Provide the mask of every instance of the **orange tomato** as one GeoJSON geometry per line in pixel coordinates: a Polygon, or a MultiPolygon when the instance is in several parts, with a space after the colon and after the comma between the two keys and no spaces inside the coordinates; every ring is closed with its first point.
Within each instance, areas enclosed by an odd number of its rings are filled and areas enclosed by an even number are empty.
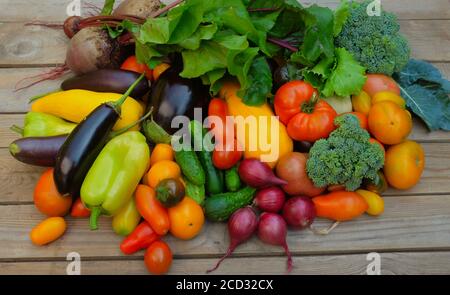
{"type": "Polygon", "coordinates": [[[49,217],[43,221],[33,228],[30,234],[30,238],[33,244],[38,246],[42,246],[50,243],[56,240],[63,235],[66,229],[66,224],[65,220],[61,217],[49,217]]]}
{"type": "Polygon", "coordinates": [[[406,102],[401,96],[389,91],[384,91],[376,93],[371,99],[372,105],[385,101],[391,101],[395,103],[401,107],[403,109],[407,108],[406,107],[406,102]]]}
{"type": "Polygon", "coordinates": [[[159,79],[160,75],[164,72],[169,68],[170,68],[170,65],[165,63],[162,63],[160,64],[154,68],[153,73],[153,77],[155,81],[159,79]]]}
{"type": "Polygon", "coordinates": [[[421,145],[413,141],[406,141],[400,144],[392,146],[387,150],[384,171],[385,176],[389,184],[393,187],[399,189],[408,189],[416,185],[419,181],[424,169],[425,159],[424,151],[421,145]]]}
{"type": "Polygon", "coordinates": [[[172,263],[173,257],[170,247],[163,241],[158,240],[152,243],[147,249],[144,256],[144,260],[147,270],[151,273],[155,275],[159,275],[164,274],[168,272],[170,268],[172,263]]]}
{"type": "Polygon", "coordinates": [[[365,91],[361,91],[360,95],[352,96],[352,102],[353,110],[364,114],[367,116],[370,110],[372,104],[371,102],[371,98],[365,91]]]}
{"type": "Polygon", "coordinates": [[[410,133],[413,126],[411,118],[406,111],[393,102],[385,101],[373,105],[369,113],[368,121],[369,129],[373,136],[383,144],[392,145],[400,143],[405,140],[410,133]]]}
{"type": "Polygon", "coordinates": [[[155,191],[151,187],[144,185],[138,185],[138,186],[135,192],[136,204],[138,210],[141,215],[150,225],[155,232],[160,235],[165,235],[169,231],[170,227],[170,222],[168,213],[166,208],[157,200],[155,191]]]}
{"type": "Polygon", "coordinates": [[[147,178],[148,183],[152,188],[156,188],[160,181],[170,178],[176,179],[180,178],[181,174],[181,170],[178,164],[173,161],[164,160],[158,162],[151,167],[148,173],[147,178]]]}
{"type": "Polygon", "coordinates": [[[41,176],[34,190],[34,203],[38,210],[42,213],[50,217],[64,216],[68,214],[72,204],[72,198],[62,196],[58,191],[55,184],[53,176],[53,169],[47,169],[41,176]]]}
{"type": "Polygon", "coordinates": [[[151,155],[150,161],[150,165],[153,166],[155,163],[166,160],[167,161],[173,161],[174,157],[174,152],[171,145],[167,144],[157,144],[154,149],[151,155]]]}
{"type": "Polygon", "coordinates": [[[368,209],[368,205],[364,198],[358,194],[354,192],[340,191],[336,191],[330,193],[326,195],[319,196],[312,199],[315,205],[318,218],[319,217],[326,218],[337,221],[346,221],[351,220],[363,214],[368,209]]]}
{"type": "Polygon", "coordinates": [[[370,143],[374,143],[379,145],[383,151],[384,153],[384,155],[386,155],[386,151],[384,145],[379,141],[374,138],[370,138],[369,141],[370,143]]]}
{"type": "Polygon", "coordinates": [[[179,204],[174,207],[168,209],[170,222],[170,233],[174,236],[180,239],[184,240],[188,240],[193,238],[198,235],[202,228],[205,220],[203,210],[195,201],[188,197],[185,197],[179,204]]]}
{"type": "Polygon", "coordinates": [[[367,76],[367,80],[364,86],[363,85],[363,89],[372,99],[374,95],[379,92],[384,91],[390,91],[398,95],[400,95],[400,89],[395,81],[390,77],[385,75],[379,74],[368,74],[367,76]]]}

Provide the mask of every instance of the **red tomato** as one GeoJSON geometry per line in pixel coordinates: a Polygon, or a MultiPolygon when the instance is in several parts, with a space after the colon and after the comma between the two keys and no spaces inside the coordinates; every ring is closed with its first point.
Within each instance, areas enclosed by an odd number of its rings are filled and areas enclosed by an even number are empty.
{"type": "Polygon", "coordinates": [[[226,141],[227,134],[231,134],[227,130],[235,127],[228,126],[226,123],[226,118],[228,114],[228,108],[226,103],[224,100],[217,98],[213,98],[210,102],[208,109],[208,116],[211,117],[215,116],[220,118],[222,122],[222,126],[218,126],[213,122],[211,122],[211,131],[215,138],[216,142],[221,142],[226,141]]]}
{"type": "Polygon", "coordinates": [[[157,275],[164,274],[168,272],[171,266],[173,257],[171,250],[167,244],[163,241],[158,240],[152,243],[145,252],[144,261],[148,271],[153,274],[157,275]]]}
{"type": "Polygon", "coordinates": [[[290,122],[288,121],[297,114],[301,112],[301,108],[303,104],[309,102],[315,93],[317,96],[317,91],[309,84],[303,81],[293,81],[285,84],[278,90],[275,96],[274,105],[276,114],[280,117],[280,121],[286,125],[290,122]]]}
{"type": "Polygon", "coordinates": [[[152,71],[148,66],[144,64],[140,64],[137,60],[136,56],[129,56],[122,65],[121,68],[122,70],[126,70],[135,72],[140,73],[145,73],[145,75],[148,80],[152,80],[153,78],[152,71]]]}
{"type": "Polygon", "coordinates": [[[394,93],[398,95],[400,95],[400,89],[397,84],[391,77],[380,74],[368,74],[367,76],[367,80],[364,86],[363,85],[363,90],[371,97],[372,97],[377,93],[383,91],[389,91],[394,93]]]}
{"type": "Polygon", "coordinates": [[[235,138],[232,142],[228,141],[222,148],[221,144],[217,144],[213,152],[212,158],[214,166],[219,169],[224,170],[229,169],[236,165],[242,157],[243,155],[242,149],[237,148],[239,147],[238,143],[235,138]]]}
{"type": "Polygon", "coordinates": [[[288,123],[287,129],[289,136],[295,140],[313,142],[323,138],[327,138],[331,132],[335,129],[334,120],[337,116],[336,111],[325,101],[320,100],[314,104],[313,110],[309,111],[305,110],[295,115],[288,123]]]}

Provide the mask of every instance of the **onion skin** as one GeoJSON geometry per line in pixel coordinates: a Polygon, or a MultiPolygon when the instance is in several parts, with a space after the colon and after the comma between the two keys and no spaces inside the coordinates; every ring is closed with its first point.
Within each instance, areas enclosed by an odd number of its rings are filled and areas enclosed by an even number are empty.
{"type": "Polygon", "coordinates": [[[281,188],[277,187],[270,187],[258,191],[255,196],[254,203],[259,209],[265,212],[277,213],[282,209],[285,203],[286,199],[285,193],[281,188]]]}
{"type": "Polygon", "coordinates": [[[79,16],[71,16],[65,20],[63,27],[64,32],[69,39],[73,38],[74,35],[80,30],[79,28],[80,22],[81,24],[82,18],[79,16]]]}
{"type": "Polygon", "coordinates": [[[231,216],[228,222],[228,231],[230,240],[230,244],[228,249],[226,253],[217,263],[215,267],[207,271],[207,273],[214,271],[218,268],[223,260],[230,256],[237,246],[251,238],[258,226],[258,218],[256,214],[251,207],[246,207],[238,210],[231,216]]]}
{"type": "Polygon", "coordinates": [[[245,159],[240,163],[239,168],[239,173],[241,180],[251,187],[258,188],[264,188],[272,186],[285,185],[287,184],[287,181],[281,179],[275,176],[269,165],[260,161],[256,159],[245,159]]]}
{"type": "Polygon", "coordinates": [[[286,240],[287,232],[287,226],[286,222],[280,215],[273,213],[263,213],[260,217],[260,221],[258,227],[258,236],[261,241],[268,244],[273,245],[282,246],[285,250],[286,254],[288,258],[287,263],[287,271],[291,272],[293,265],[292,257],[289,250],[286,240]]]}
{"type": "Polygon", "coordinates": [[[300,230],[309,227],[314,221],[317,215],[315,206],[311,199],[307,197],[293,197],[288,200],[285,204],[283,210],[283,217],[288,225],[295,229],[300,230]]]}

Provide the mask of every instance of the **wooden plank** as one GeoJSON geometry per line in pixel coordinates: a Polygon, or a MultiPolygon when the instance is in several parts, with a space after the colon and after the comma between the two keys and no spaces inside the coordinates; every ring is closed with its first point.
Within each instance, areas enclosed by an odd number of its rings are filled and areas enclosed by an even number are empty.
{"type": "MultiPolygon", "coordinates": [[[[4,148],[0,150],[0,181],[2,184],[2,192],[0,195],[0,204],[22,204],[32,202],[34,186],[43,170],[42,168],[26,165],[17,161],[10,155],[8,150],[4,148]]],[[[426,157],[426,166],[420,182],[414,188],[404,191],[389,189],[384,195],[389,197],[393,196],[406,195],[404,196],[431,194],[446,194],[450,193],[450,144],[425,143],[424,146],[426,157]]]]}
{"type": "MultiPolygon", "coordinates": [[[[450,273],[450,252],[425,252],[421,253],[380,253],[381,259],[381,274],[386,275],[441,275],[450,273]]],[[[368,263],[366,254],[346,255],[304,256],[293,257],[294,266],[291,275],[366,275],[368,263]]],[[[230,258],[224,261],[219,269],[211,274],[218,275],[235,275],[239,274],[278,275],[285,274],[286,262],[284,257],[260,257],[254,258],[241,257],[237,258],[230,258]]],[[[84,261],[81,256],[81,275],[144,275],[148,273],[141,259],[108,261],[102,260],[84,261]]],[[[65,275],[69,261],[36,261],[32,262],[0,262],[0,275],[40,275],[44,274],[53,275],[65,275]]],[[[207,258],[205,259],[174,259],[169,275],[201,275],[215,264],[216,259],[207,258]]]]}
{"type": "MultiPolygon", "coordinates": [[[[450,250],[450,195],[443,196],[417,196],[385,198],[386,212],[379,218],[363,216],[355,220],[342,224],[329,236],[318,236],[309,231],[289,231],[288,238],[289,247],[294,254],[345,254],[359,252],[379,251],[383,252],[404,251],[450,250]]],[[[13,206],[0,206],[0,236],[3,244],[0,250],[0,261],[40,259],[64,259],[69,252],[76,251],[83,257],[104,258],[122,256],[118,247],[122,239],[111,231],[111,219],[101,218],[98,231],[88,231],[88,220],[67,218],[68,226],[66,234],[59,240],[50,245],[43,247],[33,246],[29,239],[29,230],[44,218],[32,205],[15,205],[13,206]]],[[[217,257],[226,251],[228,244],[228,236],[225,225],[208,222],[199,236],[191,241],[181,241],[169,236],[166,239],[177,257],[194,258],[206,258],[217,257]]],[[[283,252],[282,248],[263,244],[254,237],[251,241],[239,247],[235,253],[240,256],[277,255],[283,252]]],[[[329,221],[319,220],[315,222],[315,227],[324,227],[329,225],[329,221]]],[[[142,257],[143,253],[139,253],[135,256],[142,257]]]]}
{"type": "MultiPolygon", "coordinates": [[[[34,21],[39,20],[44,21],[61,22],[67,17],[66,10],[67,6],[72,0],[49,0],[45,1],[33,0],[1,0],[0,3],[9,9],[0,10],[0,21],[34,21]]],[[[382,2],[384,9],[397,14],[400,19],[446,19],[450,18],[449,4],[448,0],[435,0],[431,1],[411,0],[391,0],[382,2]]],[[[316,3],[317,4],[334,8],[338,6],[340,2],[339,0],[299,0],[302,4],[307,5],[316,3]]],[[[103,4],[103,0],[92,0],[88,1],[82,0],[82,3],[90,2],[98,6],[103,4]]],[[[89,10],[85,8],[81,10],[83,15],[89,14],[89,10]]],[[[122,2],[118,0],[117,3],[122,2]]]]}
{"type": "MultiPolygon", "coordinates": [[[[23,23],[4,23],[0,25],[0,38],[2,42],[0,45],[0,67],[18,67],[41,66],[64,63],[67,43],[67,39],[61,30],[58,30],[36,26],[29,26],[25,27],[23,23]]],[[[441,49],[450,47],[450,39],[446,28],[450,27],[450,20],[412,20],[410,21],[401,21],[402,32],[406,35],[410,43],[414,57],[436,62],[450,61],[450,51],[441,49]],[[439,44],[439,46],[433,46],[433,44],[439,44]]]]}
{"type": "Polygon", "coordinates": [[[67,39],[62,30],[51,29],[38,26],[24,26],[24,23],[0,23],[0,40],[3,40],[0,44],[0,67],[14,67],[28,65],[52,65],[64,63],[66,53],[67,39]]]}

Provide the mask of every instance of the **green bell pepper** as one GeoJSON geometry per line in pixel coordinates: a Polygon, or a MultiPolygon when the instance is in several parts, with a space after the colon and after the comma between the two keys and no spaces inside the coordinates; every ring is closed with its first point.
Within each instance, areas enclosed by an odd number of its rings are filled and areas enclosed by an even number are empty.
{"type": "Polygon", "coordinates": [[[137,208],[134,196],[129,201],[113,218],[112,223],[112,227],[115,233],[121,236],[127,236],[132,233],[139,223],[141,219],[141,216],[137,208]]]}
{"type": "Polygon", "coordinates": [[[145,138],[140,132],[134,131],[130,131],[116,137],[107,143],[89,170],[85,178],[81,187],[80,194],[84,204],[91,210],[90,227],[93,230],[97,229],[97,220],[100,215],[114,216],[127,204],[132,197],[134,191],[149,166],[150,155],[150,151],[145,138]]]}
{"type": "Polygon", "coordinates": [[[51,115],[43,113],[35,112],[30,112],[26,114],[25,119],[23,130],[22,131],[19,127],[13,126],[14,130],[21,130],[23,137],[47,137],[67,134],[71,133],[76,126],[76,124],[68,122],[58,117],[51,115]]]}

